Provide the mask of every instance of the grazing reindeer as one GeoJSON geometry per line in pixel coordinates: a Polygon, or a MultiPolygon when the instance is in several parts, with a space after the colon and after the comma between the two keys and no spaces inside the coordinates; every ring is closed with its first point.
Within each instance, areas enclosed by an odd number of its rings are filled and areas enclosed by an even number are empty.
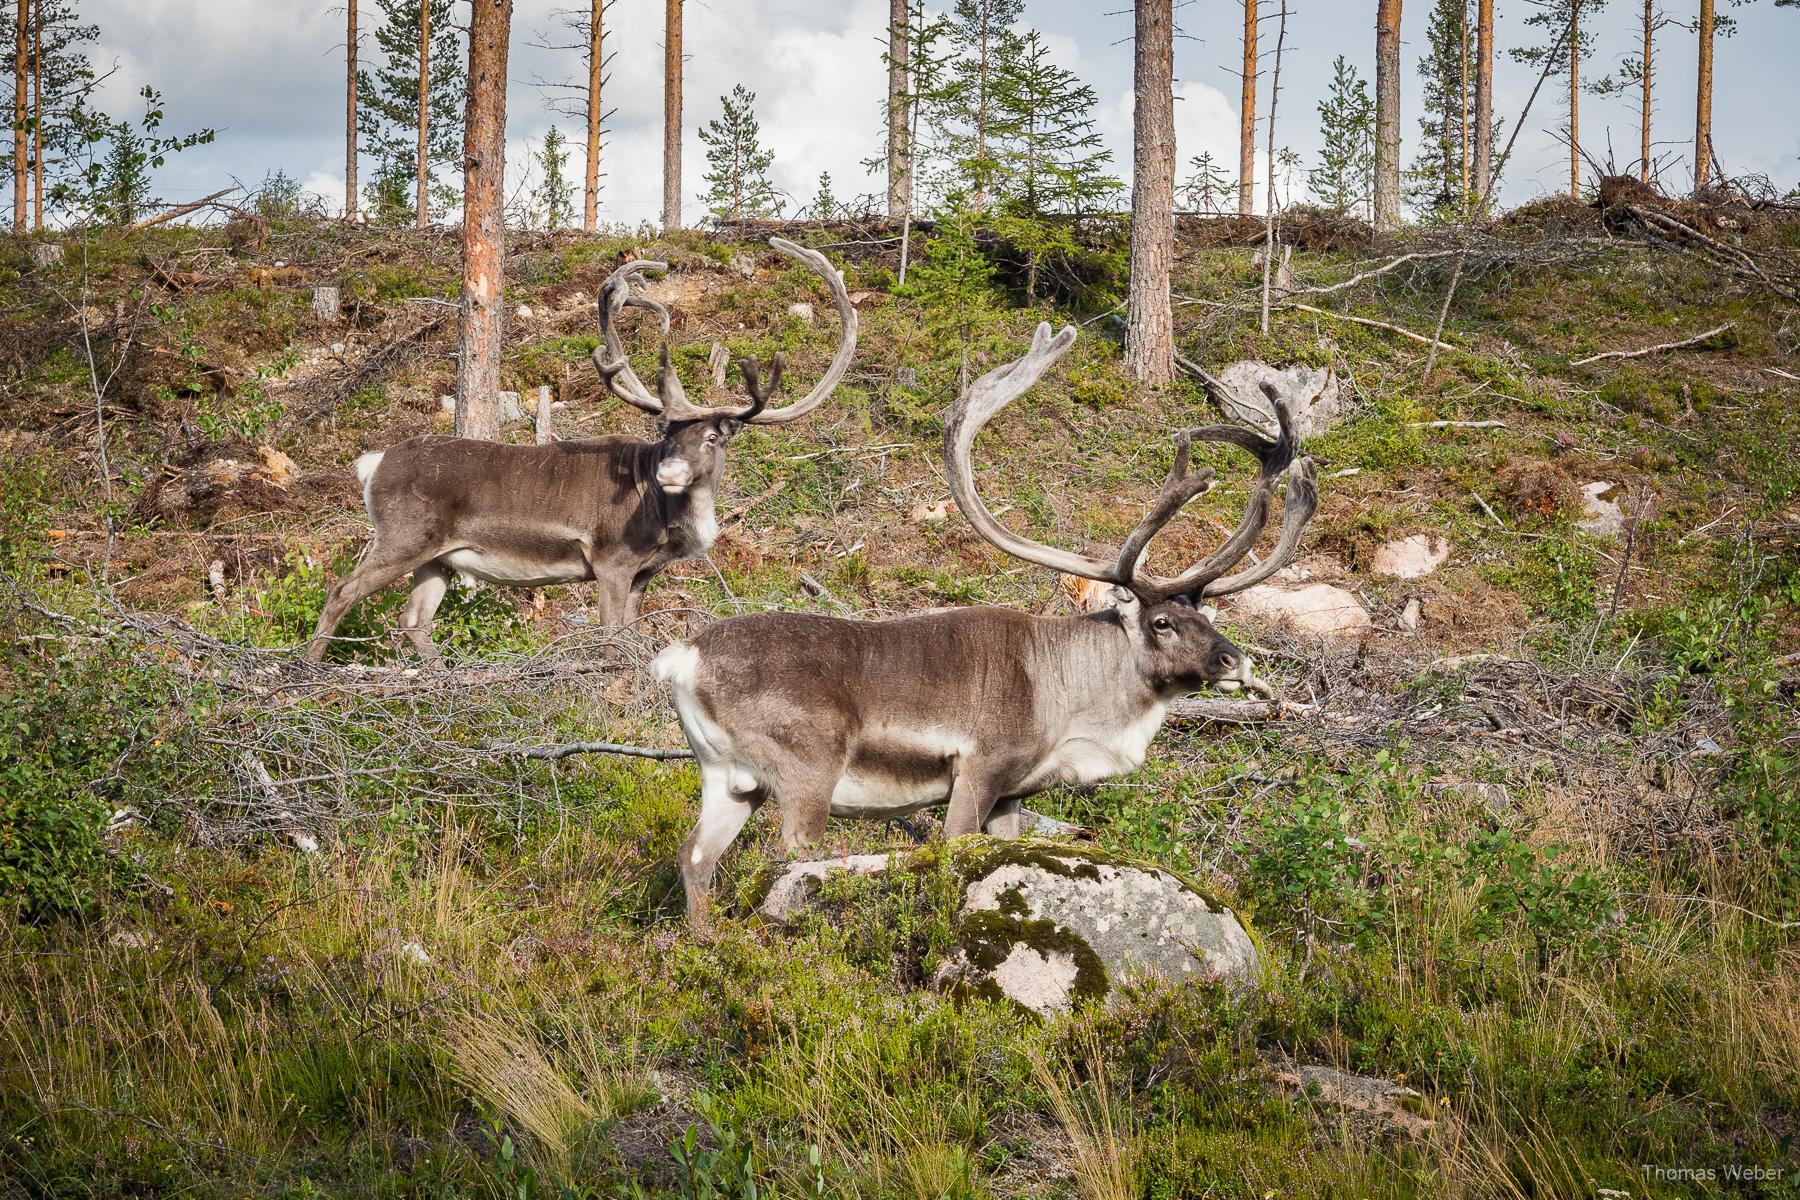
{"type": "MultiPolygon", "coordinates": [[[[823,378],[802,400],[781,409],[765,408],[781,380],[782,356],[776,353],[765,381],[754,358],[739,363],[750,398],[746,406],[707,408],[689,403],[671,363],[665,340],[653,395],[633,373],[614,322],[625,306],[656,312],[666,337],[669,311],[656,301],[629,294],[644,270],[666,270],[666,264],[637,260],[620,267],[603,285],[597,302],[603,345],[593,352],[594,365],[613,394],[658,418],[661,436],[657,442],[614,436],[537,445],[513,445],[435,435],[420,436],[357,459],[356,469],[374,531],[374,542],[356,570],[333,585],[307,650],[309,660],[320,661],[332,634],[353,605],[410,572],[413,590],[400,618],[408,638],[425,660],[440,661],[428,631],[453,571],[498,584],[525,587],[594,580],[600,621],[610,625],[635,621],[647,582],[676,559],[705,555],[717,537],[716,497],[723,476],[726,444],[745,424],[785,424],[811,413],[835,389],[849,366],[857,339],[857,316],[840,277],[822,254],[777,237],[770,244],[819,273],[831,290],[842,324],[839,346],[823,378]]],[[[723,382],[724,354],[715,345],[715,382],[723,382]]]]}
{"type": "Polygon", "coordinates": [[[1012,557],[1113,586],[1117,607],[1077,617],[1032,616],[999,607],[964,607],[878,623],[796,614],[754,614],[723,620],[659,653],[653,670],[668,683],[701,775],[701,816],[680,852],[691,920],[703,925],[714,866],[756,806],[772,797],[781,804],[784,842],[791,851],[819,837],[829,815],[888,818],[947,803],[946,837],[975,832],[1017,837],[1021,799],[1057,784],[1092,784],[1140,766],[1171,699],[1210,683],[1232,690],[1254,681],[1251,658],[1217,632],[1199,600],[1241,590],[1269,576],[1291,558],[1317,501],[1311,460],[1299,458],[1294,412],[1275,396],[1281,436],[1274,443],[1236,426],[1214,426],[1177,433],[1174,464],[1153,507],[1109,562],[1031,542],[1003,528],[976,492],[970,458],[975,437],[992,416],[1029,389],[1076,340],[1073,327],[1052,338],[1048,323],[1039,326],[1028,354],[975,380],[946,414],[945,461],[950,488],[961,510],[981,536],[1012,557]],[[1238,445],[1259,459],[1261,469],[1241,524],[1217,551],[1173,579],[1150,575],[1141,562],[1148,543],[1186,504],[1212,487],[1212,469],[1188,472],[1190,443],[1196,439],[1238,445]],[[1270,557],[1233,575],[1225,574],[1247,554],[1266,526],[1276,485],[1288,473],[1282,533],[1270,557]]]}

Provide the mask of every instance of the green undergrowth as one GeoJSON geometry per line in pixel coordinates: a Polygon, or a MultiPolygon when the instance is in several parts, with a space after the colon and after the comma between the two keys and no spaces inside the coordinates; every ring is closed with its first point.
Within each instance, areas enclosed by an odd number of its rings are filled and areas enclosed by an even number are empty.
{"type": "MultiPolygon", "coordinates": [[[[1336,684],[1398,689],[1419,706],[1464,704],[1479,664],[1423,666],[1424,650],[1527,657],[1548,675],[1593,673],[1623,714],[1589,769],[1655,785],[1647,748],[1673,743],[1700,783],[1686,806],[1596,813],[1583,778],[1488,741],[1448,747],[1409,727],[1316,741],[1299,725],[1166,728],[1142,769],[1087,791],[1051,790],[1032,807],[1092,828],[1104,850],[1175,870],[1245,915],[1267,968],[1254,995],[1146,988],[1051,1019],[930,985],[959,925],[947,849],[891,824],[833,823],[828,852],[904,851],[923,867],[886,881],[834,878],[796,932],[776,932],[753,914],[783,855],[774,805],[755,816],[721,870],[719,931],[687,932],[675,860],[699,787],[691,766],[586,756],[545,763],[493,753],[504,742],[679,740],[659,693],[601,673],[583,685],[437,689],[395,673],[392,693],[308,688],[286,663],[367,537],[344,469],[354,453],[429,427],[448,378],[436,347],[360,384],[322,424],[297,428],[284,389],[292,354],[319,341],[299,293],[242,286],[157,298],[141,335],[159,351],[122,374],[108,411],[112,501],[94,488],[88,369],[58,305],[10,248],[0,258],[10,343],[0,491],[0,1196],[523,1197],[1523,1197],[1795,1195],[1800,1029],[1800,783],[1791,656],[1800,616],[1792,511],[1800,484],[1793,396],[1764,366],[1792,371],[1790,315],[1690,260],[1642,248],[1497,266],[1470,262],[1429,379],[1421,347],[1381,330],[1280,309],[1264,336],[1253,309],[1181,308],[1184,347],[1212,368],[1246,354],[1337,368],[1356,415],[1312,444],[1323,496],[1307,549],[1376,605],[1380,631],[1336,684]],[[206,448],[242,455],[271,436],[311,478],[292,507],[159,524],[133,508],[144,483],[206,448]],[[1411,1085],[1432,1127],[1407,1137],[1269,1081],[1287,1063],[1330,1065],[1411,1085]],[[1440,532],[1456,551],[1430,581],[1380,580],[1367,564],[1382,541],[1440,532]],[[1636,516],[1630,549],[1583,535],[1575,488],[1602,479],[1636,516]],[[1685,353],[1575,368],[1568,360],[1730,322],[1732,334],[1685,353]],[[1400,644],[1385,612],[1424,594],[1422,642],[1400,644]],[[193,637],[126,620],[131,609],[179,617],[193,637]],[[219,595],[205,584],[212,559],[246,564],[219,595]],[[246,756],[284,787],[274,811],[246,756]]],[[[1014,258],[983,234],[967,243],[923,237],[903,291],[886,261],[845,261],[848,286],[870,291],[850,384],[809,421],[736,438],[723,510],[746,506],[708,562],[681,564],[651,586],[651,610],[881,612],[981,601],[1063,612],[1054,580],[991,553],[958,519],[913,519],[913,506],[942,500],[941,416],[958,380],[1015,358],[1037,322],[1096,319],[1118,298],[1117,246],[1082,247],[1063,290],[1026,298],[1014,258]]],[[[1122,379],[1115,331],[1101,318],[1031,394],[994,419],[976,451],[981,488],[1016,530],[1093,552],[1132,527],[1169,467],[1171,431],[1215,419],[1191,383],[1145,392],[1122,379]]],[[[714,330],[734,353],[790,355],[790,400],[822,369],[836,330],[813,276],[786,266],[743,281],[730,238],[608,236],[526,244],[508,300],[540,306],[636,254],[707,269],[676,359],[697,392],[714,330]]],[[[377,345],[409,299],[454,296],[454,264],[427,244],[339,228],[303,232],[344,267],[349,337],[377,345]]],[[[458,667],[517,661],[573,629],[510,591],[456,588],[439,613],[436,637],[458,667]]],[[[571,435],[647,431],[590,378],[594,331],[563,325],[508,348],[509,383],[558,381],[571,435]]],[[[1430,332],[1450,278],[1447,258],[1320,300],[1320,307],[1430,332]]],[[[162,228],[89,243],[86,268],[102,311],[146,288],[142,262],[204,245],[201,232],[162,228]]],[[[1206,552],[1243,511],[1248,460],[1207,446],[1220,487],[1169,533],[1159,563],[1206,552]]],[[[396,586],[351,613],[329,661],[399,667],[396,586]]],[[[1219,305],[1245,298],[1249,248],[1184,253],[1175,290],[1219,305]]],[[[1325,286],[1386,259],[1367,249],[1296,253],[1298,283],[1325,286]]],[[[277,225],[268,246],[233,251],[244,265],[295,256],[302,237],[277,225]]],[[[657,339],[638,321],[628,340],[646,378],[657,339]]]]}

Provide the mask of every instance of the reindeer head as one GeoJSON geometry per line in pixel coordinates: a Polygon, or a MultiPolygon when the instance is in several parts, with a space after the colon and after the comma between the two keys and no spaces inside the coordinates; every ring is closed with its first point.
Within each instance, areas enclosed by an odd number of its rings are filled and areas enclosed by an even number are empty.
{"type": "MultiPolygon", "coordinates": [[[[662,405],[658,424],[662,435],[653,476],[658,487],[665,493],[679,495],[702,486],[716,489],[724,468],[726,444],[761,412],[779,387],[785,359],[778,351],[772,359],[766,379],[758,360],[750,356],[737,361],[750,402],[735,408],[701,408],[688,402],[665,342],[657,378],[657,392],[662,405]]],[[[715,377],[722,379],[724,373],[723,348],[715,346],[715,377]]],[[[602,374],[610,386],[620,373],[618,366],[602,367],[602,374]]]]}
{"type": "Polygon", "coordinates": [[[1113,586],[1116,611],[1145,680],[1161,694],[1175,696],[1209,682],[1233,689],[1255,681],[1249,656],[1213,629],[1213,609],[1201,605],[1205,599],[1240,591],[1270,576],[1291,558],[1316,507],[1316,484],[1310,459],[1296,457],[1300,444],[1290,403],[1265,387],[1279,419],[1280,437],[1272,442],[1241,426],[1217,425],[1176,433],[1174,463],[1151,510],[1127,536],[1111,562],[1041,544],[1012,533],[995,518],[975,490],[971,460],[975,438],[991,417],[1027,391],[1075,342],[1076,330],[1068,326],[1052,338],[1049,323],[1042,323],[1026,356],[977,378],[950,409],[946,417],[945,456],[949,484],[960,509],[982,537],[1010,556],[1113,586]],[[1189,472],[1191,447],[1195,439],[1237,445],[1257,458],[1261,468],[1240,525],[1219,549],[1174,578],[1152,575],[1144,565],[1150,541],[1191,501],[1211,489],[1215,473],[1210,468],[1189,472]],[[1288,477],[1281,538],[1269,556],[1250,568],[1227,575],[1250,551],[1267,524],[1275,486],[1284,474],[1288,477]]]}

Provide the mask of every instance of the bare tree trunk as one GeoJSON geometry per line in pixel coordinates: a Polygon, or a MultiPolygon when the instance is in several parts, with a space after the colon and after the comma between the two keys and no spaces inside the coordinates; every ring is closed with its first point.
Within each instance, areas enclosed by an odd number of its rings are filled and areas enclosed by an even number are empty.
{"type": "Polygon", "coordinates": [[[1714,0],[1701,0],[1699,8],[1698,35],[1698,66],[1695,147],[1695,191],[1699,192],[1709,184],[1711,175],[1711,112],[1712,108],[1715,5],[1714,0]]]}
{"type": "Polygon", "coordinates": [[[1267,185],[1260,331],[1266,335],[1269,331],[1271,284],[1278,247],[1278,235],[1276,223],[1277,199],[1275,160],[1275,137],[1280,78],[1288,13],[1287,0],[1281,0],[1280,18],[1267,121],[1268,156],[1270,168],[1267,185]]]}
{"type": "Polygon", "coordinates": [[[1243,53],[1241,78],[1240,151],[1240,171],[1238,205],[1240,215],[1251,215],[1254,210],[1255,147],[1258,64],[1258,0],[1243,0],[1244,14],[1243,53]]]}
{"type": "Polygon", "coordinates": [[[16,0],[15,59],[14,65],[15,85],[12,128],[13,139],[14,233],[23,234],[27,227],[28,62],[29,58],[29,0],[16,0]]]}
{"type": "Polygon", "coordinates": [[[1654,0],[1645,0],[1643,18],[1643,43],[1641,85],[1641,152],[1640,181],[1649,184],[1651,177],[1652,153],[1652,83],[1655,19],[1654,0]]]}
{"type": "Polygon", "coordinates": [[[1469,212],[1471,173],[1470,89],[1470,50],[1466,0],[1460,8],[1460,62],[1459,85],[1461,108],[1461,122],[1459,128],[1460,154],[1460,207],[1466,219],[1469,212]]]}
{"type": "MultiPolygon", "coordinates": [[[[430,0],[420,0],[419,82],[418,88],[416,174],[416,227],[422,230],[430,226],[428,133],[429,125],[429,102],[430,0]]],[[[475,0],[475,7],[479,8],[482,0],[475,0]]]]}
{"type": "Polygon", "coordinates": [[[1134,153],[1126,371],[1132,378],[1151,384],[1167,383],[1173,376],[1173,335],[1170,280],[1172,262],[1175,149],[1172,83],[1172,0],[1137,0],[1135,8],[1134,153]]]}
{"type": "Polygon", "coordinates": [[[358,209],[358,190],[357,177],[358,155],[357,120],[358,86],[358,45],[357,0],[347,0],[346,85],[346,119],[345,152],[346,187],[344,213],[345,220],[355,220],[358,209]]]}
{"type": "Polygon", "coordinates": [[[493,439],[498,435],[500,364],[503,312],[503,224],[507,64],[513,0],[473,0],[471,14],[464,151],[463,280],[454,432],[463,437],[493,439]]]}
{"type": "Polygon", "coordinates": [[[43,17],[41,0],[33,4],[32,98],[32,148],[33,228],[41,230],[44,224],[43,197],[43,142],[44,112],[42,98],[43,59],[42,50],[43,17]]]}
{"type": "Polygon", "coordinates": [[[1474,184],[1476,195],[1484,201],[1491,185],[1493,138],[1493,101],[1492,92],[1494,49],[1494,0],[1478,0],[1475,102],[1474,123],[1474,184]]]}
{"type": "Polygon", "coordinates": [[[977,168],[981,173],[975,182],[974,207],[977,212],[984,211],[986,204],[986,176],[990,75],[989,32],[993,17],[984,3],[980,31],[978,76],[979,86],[975,123],[977,168]]]}
{"type": "Polygon", "coordinates": [[[603,47],[603,11],[606,0],[590,0],[590,26],[589,31],[583,229],[591,233],[597,229],[601,123],[603,113],[602,92],[604,58],[603,47]]]}
{"type": "Polygon", "coordinates": [[[1401,92],[1400,85],[1400,33],[1402,0],[1379,0],[1377,17],[1376,58],[1376,155],[1374,189],[1374,221],[1377,229],[1385,231],[1397,228],[1400,223],[1400,175],[1399,168],[1401,92]]]}
{"type": "Polygon", "coordinates": [[[887,204],[889,219],[903,219],[910,213],[912,188],[912,156],[909,109],[910,21],[909,0],[890,0],[887,125],[888,129],[887,176],[888,188],[887,204]]]}
{"type": "Polygon", "coordinates": [[[1580,47],[1580,0],[1571,0],[1569,51],[1569,120],[1570,196],[1578,201],[1581,197],[1580,178],[1580,131],[1579,127],[1580,47]]]}
{"type": "Polygon", "coordinates": [[[682,0],[665,0],[665,26],[663,224],[665,232],[681,228],[682,43],[682,0]]]}

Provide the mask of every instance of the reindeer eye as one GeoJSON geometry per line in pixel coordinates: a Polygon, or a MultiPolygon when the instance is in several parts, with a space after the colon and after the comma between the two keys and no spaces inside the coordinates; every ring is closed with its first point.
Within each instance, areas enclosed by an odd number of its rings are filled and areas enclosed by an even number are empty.
{"type": "Polygon", "coordinates": [[[1169,618],[1165,616],[1158,616],[1152,620],[1152,629],[1159,633],[1167,633],[1171,631],[1173,627],[1169,618]]]}
{"type": "Polygon", "coordinates": [[[705,435],[704,441],[708,444],[714,444],[718,442],[719,438],[719,434],[715,431],[708,431],[705,435]]]}

